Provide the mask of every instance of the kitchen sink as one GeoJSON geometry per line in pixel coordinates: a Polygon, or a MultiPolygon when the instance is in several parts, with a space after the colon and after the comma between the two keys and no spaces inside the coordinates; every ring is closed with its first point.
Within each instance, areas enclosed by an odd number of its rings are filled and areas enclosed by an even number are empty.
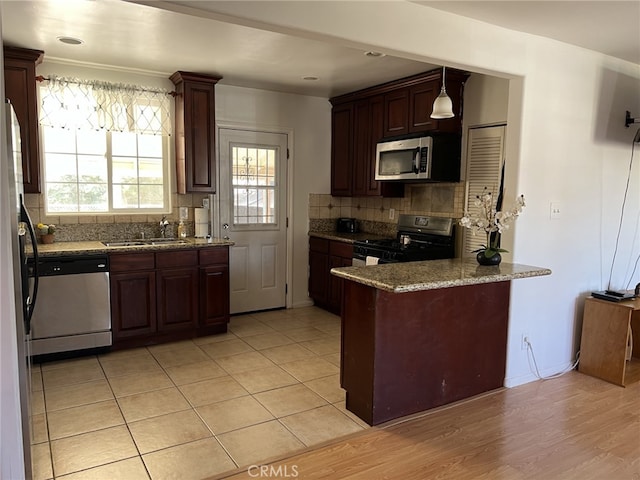
{"type": "Polygon", "coordinates": [[[106,246],[111,247],[132,246],[139,246],[146,245],[144,242],[140,241],[114,241],[112,242],[101,242],[106,246]]]}
{"type": "Polygon", "coordinates": [[[114,241],[102,242],[105,246],[112,247],[135,246],[147,246],[170,245],[182,245],[188,243],[186,240],[171,238],[154,238],[150,239],[129,240],[121,241],[114,241]]]}

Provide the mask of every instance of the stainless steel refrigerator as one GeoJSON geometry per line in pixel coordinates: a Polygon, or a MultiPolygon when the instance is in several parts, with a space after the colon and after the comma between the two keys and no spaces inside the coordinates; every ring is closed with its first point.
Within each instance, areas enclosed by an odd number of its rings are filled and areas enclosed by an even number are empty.
{"type": "MultiPolygon", "coordinates": [[[[1,156],[2,162],[1,168],[8,173],[8,190],[2,195],[8,195],[8,205],[12,211],[9,219],[2,219],[3,224],[9,223],[11,235],[11,257],[8,264],[13,271],[13,284],[15,303],[15,312],[16,352],[17,358],[21,422],[22,429],[25,477],[31,479],[31,432],[30,403],[31,381],[30,340],[30,322],[35,307],[38,285],[37,270],[32,279],[29,279],[27,267],[27,249],[31,250],[37,266],[37,244],[34,230],[27,210],[24,205],[24,195],[22,177],[22,157],[20,145],[20,127],[12,105],[6,99],[5,106],[6,142],[6,153],[1,156]]],[[[3,200],[7,201],[7,196],[3,200]]]]}

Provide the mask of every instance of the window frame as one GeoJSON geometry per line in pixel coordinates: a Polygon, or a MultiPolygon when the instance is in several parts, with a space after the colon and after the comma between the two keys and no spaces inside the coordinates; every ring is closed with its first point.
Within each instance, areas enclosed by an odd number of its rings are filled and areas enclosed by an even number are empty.
{"type": "MultiPolygon", "coordinates": [[[[236,208],[236,191],[244,189],[267,192],[271,192],[271,196],[276,204],[281,186],[281,180],[278,174],[278,163],[281,153],[279,147],[272,145],[264,145],[259,143],[245,142],[234,142],[229,145],[230,149],[229,156],[229,185],[231,196],[229,204],[229,217],[234,229],[239,230],[278,230],[281,216],[281,212],[277,211],[274,215],[268,215],[273,218],[273,222],[253,222],[237,223],[236,208]],[[262,150],[273,151],[273,172],[274,185],[234,185],[234,168],[233,149],[262,150]]],[[[255,217],[246,214],[245,218],[255,217]]]]}
{"type": "MultiPolygon", "coordinates": [[[[70,212],[50,211],[49,206],[49,197],[47,193],[47,151],[45,147],[45,129],[55,129],[60,127],[40,126],[39,131],[40,149],[42,156],[43,182],[44,212],[46,216],[97,216],[120,215],[141,215],[170,214],[172,210],[171,199],[171,188],[172,182],[170,165],[171,161],[170,154],[171,154],[170,145],[171,137],[167,135],[159,135],[162,140],[162,171],[163,175],[162,192],[164,208],[113,208],[113,167],[112,144],[112,132],[105,130],[106,142],[105,156],[107,164],[107,181],[108,197],[107,201],[108,211],[76,211],[70,212]]],[[[82,134],[82,130],[76,130],[76,135],[82,134]]],[[[75,155],[78,155],[76,142],[75,155]]],[[[142,133],[129,132],[138,135],[142,133]]]]}

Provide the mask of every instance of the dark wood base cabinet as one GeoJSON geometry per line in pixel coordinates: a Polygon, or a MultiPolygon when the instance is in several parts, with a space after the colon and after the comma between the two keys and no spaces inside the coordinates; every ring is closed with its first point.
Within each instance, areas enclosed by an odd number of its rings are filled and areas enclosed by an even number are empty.
{"type": "Polygon", "coordinates": [[[345,280],[342,319],[341,384],[346,391],[346,407],[369,424],[373,425],[449,403],[502,387],[505,375],[510,281],[403,293],[391,293],[350,281],[345,280]]]}
{"type": "Polygon", "coordinates": [[[158,332],[186,331],[197,329],[198,325],[198,250],[187,250],[186,251],[166,252],[156,253],[157,315],[158,332]]]}
{"type": "Polygon", "coordinates": [[[340,314],[342,301],[342,288],[343,280],[330,274],[330,270],[337,267],[352,266],[353,248],[352,244],[315,237],[310,237],[309,266],[309,295],[313,300],[315,305],[338,315],[340,314]]]}
{"type": "Polygon", "coordinates": [[[110,254],[110,282],[113,349],[142,346],[195,337],[195,336],[226,332],[229,314],[228,246],[202,249],[186,249],[158,252],[110,254]]]}
{"type": "Polygon", "coordinates": [[[203,335],[226,332],[228,320],[229,322],[230,302],[229,263],[228,248],[220,249],[204,249],[200,251],[199,287],[200,291],[200,315],[199,334],[203,335]]]}

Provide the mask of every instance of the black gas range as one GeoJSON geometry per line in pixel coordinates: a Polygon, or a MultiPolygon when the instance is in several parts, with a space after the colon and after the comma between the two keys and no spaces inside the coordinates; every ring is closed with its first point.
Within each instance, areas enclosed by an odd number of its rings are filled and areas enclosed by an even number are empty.
{"type": "Polygon", "coordinates": [[[379,264],[453,258],[455,254],[455,223],[453,218],[432,217],[413,215],[400,215],[397,228],[397,235],[395,239],[383,239],[358,241],[354,242],[353,265],[379,264]]]}

